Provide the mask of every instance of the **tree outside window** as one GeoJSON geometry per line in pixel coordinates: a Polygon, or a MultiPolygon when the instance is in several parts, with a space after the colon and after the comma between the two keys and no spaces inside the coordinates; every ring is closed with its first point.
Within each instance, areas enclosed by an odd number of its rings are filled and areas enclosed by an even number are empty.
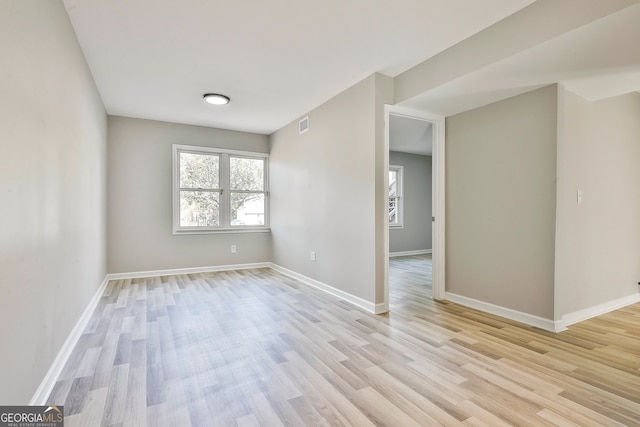
{"type": "Polygon", "coordinates": [[[389,211],[389,225],[392,227],[402,227],[402,207],[403,202],[402,195],[403,187],[402,189],[403,179],[403,167],[391,165],[389,167],[388,207],[389,211]]]}
{"type": "Polygon", "coordinates": [[[268,226],[268,194],[267,155],[260,153],[250,153],[227,150],[218,150],[209,148],[174,145],[174,233],[201,231],[216,231],[232,229],[247,229],[268,226]]]}

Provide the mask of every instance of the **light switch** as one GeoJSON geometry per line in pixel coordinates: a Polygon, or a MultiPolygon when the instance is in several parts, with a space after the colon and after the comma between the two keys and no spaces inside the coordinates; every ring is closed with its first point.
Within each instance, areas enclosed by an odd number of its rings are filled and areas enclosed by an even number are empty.
{"type": "Polygon", "coordinates": [[[577,203],[580,204],[582,203],[582,199],[583,195],[582,190],[577,190],[577,203]]]}

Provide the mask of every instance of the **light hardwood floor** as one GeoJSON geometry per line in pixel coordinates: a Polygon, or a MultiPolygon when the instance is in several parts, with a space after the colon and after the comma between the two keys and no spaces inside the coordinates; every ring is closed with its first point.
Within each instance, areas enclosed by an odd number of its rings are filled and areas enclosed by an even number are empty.
{"type": "Polygon", "coordinates": [[[389,269],[390,291],[392,298],[396,294],[400,296],[408,289],[417,286],[428,292],[428,296],[431,297],[432,287],[432,254],[423,254],[421,255],[391,257],[389,260],[389,269]]]}
{"type": "Polygon", "coordinates": [[[560,334],[549,333],[449,303],[430,301],[429,257],[392,258],[391,313],[375,316],[266,268],[262,269],[112,281],[48,400],[50,404],[65,404],[65,426],[266,426],[353,425],[424,426],[439,425],[498,426],[510,425],[609,426],[619,425],[640,426],[640,303],[582,323],[560,334]]]}

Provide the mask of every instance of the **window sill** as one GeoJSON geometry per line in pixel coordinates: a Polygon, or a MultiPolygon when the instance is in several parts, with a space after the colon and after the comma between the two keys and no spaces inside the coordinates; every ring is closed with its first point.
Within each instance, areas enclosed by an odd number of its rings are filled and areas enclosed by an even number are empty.
{"type": "Polygon", "coordinates": [[[213,229],[173,230],[173,235],[182,235],[205,234],[232,234],[255,233],[270,233],[270,227],[257,227],[255,228],[235,228],[213,229]]]}

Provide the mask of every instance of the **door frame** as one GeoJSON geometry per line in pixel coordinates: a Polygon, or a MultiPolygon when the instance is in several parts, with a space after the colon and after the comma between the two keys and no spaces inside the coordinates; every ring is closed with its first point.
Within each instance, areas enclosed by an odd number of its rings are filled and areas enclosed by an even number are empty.
{"type": "MultiPolygon", "coordinates": [[[[385,189],[388,188],[389,154],[390,141],[389,126],[391,115],[400,116],[428,122],[432,124],[433,149],[432,158],[432,215],[433,219],[432,224],[432,294],[434,300],[446,300],[445,285],[445,116],[438,115],[401,106],[386,104],[385,109],[385,189]]],[[[387,220],[385,224],[384,243],[385,268],[384,289],[384,305],[389,308],[389,242],[388,209],[386,209],[387,220]]]]}

